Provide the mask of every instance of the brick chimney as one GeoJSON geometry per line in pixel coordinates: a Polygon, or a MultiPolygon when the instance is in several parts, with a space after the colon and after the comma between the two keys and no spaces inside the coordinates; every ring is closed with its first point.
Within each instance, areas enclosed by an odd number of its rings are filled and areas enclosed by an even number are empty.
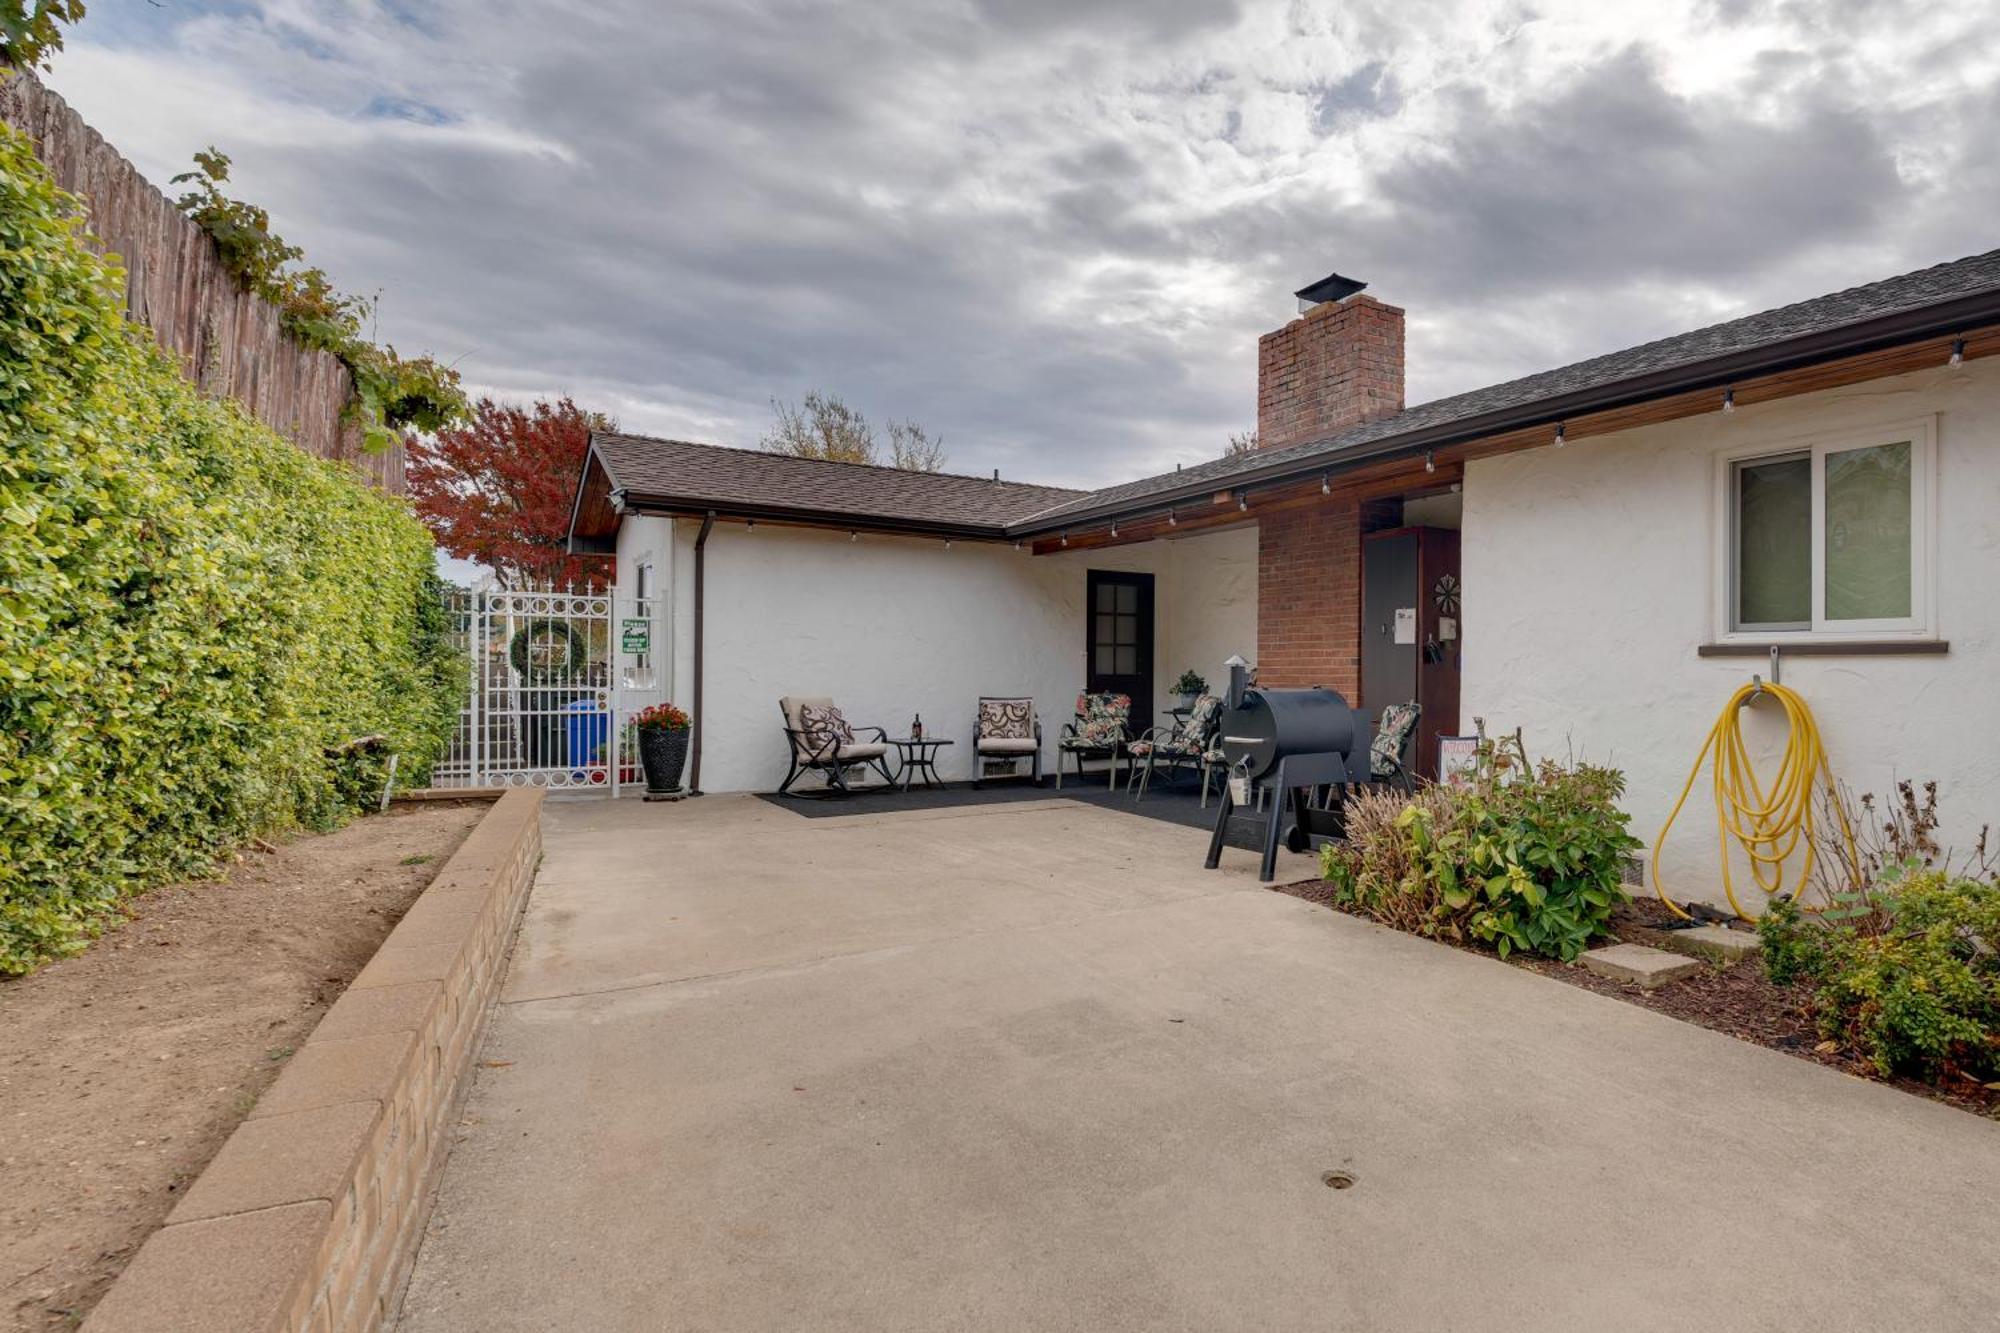
{"type": "MultiPolygon", "coordinates": [[[[1360,685],[1360,535],[1401,523],[1399,501],[1358,502],[1337,492],[1320,505],[1259,516],[1258,671],[1260,683],[1284,687],[1324,686],[1340,691],[1351,703],[1377,708],[1391,700],[1362,699],[1360,685]]],[[[1297,293],[1306,310],[1297,318],[1259,339],[1258,428],[1260,448],[1270,449],[1325,438],[1345,428],[1394,414],[1404,407],[1404,311],[1359,293],[1364,285],[1336,274],[1297,293]]]]}
{"type": "Polygon", "coordinates": [[[1260,447],[1273,448],[1326,437],[1346,427],[1394,414],[1404,407],[1404,312],[1357,291],[1353,295],[1312,305],[1300,317],[1259,339],[1258,428],[1260,447]]]}

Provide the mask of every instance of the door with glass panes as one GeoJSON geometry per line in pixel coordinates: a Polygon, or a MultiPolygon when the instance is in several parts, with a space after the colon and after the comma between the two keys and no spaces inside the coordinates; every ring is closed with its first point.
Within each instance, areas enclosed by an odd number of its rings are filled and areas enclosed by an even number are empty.
{"type": "Polygon", "coordinates": [[[1150,726],[1153,704],[1154,576],[1146,573],[1092,570],[1088,572],[1087,688],[1092,692],[1110,692],[1128,695],[1133,702],[1128,729],[1133,734],[1150,726]]]}

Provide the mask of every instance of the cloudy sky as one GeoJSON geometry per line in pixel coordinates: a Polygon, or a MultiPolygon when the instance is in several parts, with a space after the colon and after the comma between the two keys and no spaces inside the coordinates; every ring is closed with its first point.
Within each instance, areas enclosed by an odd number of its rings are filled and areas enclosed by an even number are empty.
{"type": "Polygon", "coordinates": [[[592,0],[94,1],[48,80],[160,184],[209,143],[236,159],[235,184],[347,289],[382,292],[381,335],[456,363],[475,390],[510,396],[568,393],[639,431],[753,446],[770,421],[769,399],[834,390],[874,418],[912,417],[946,439],[953,469],[1080,485],[1114,481],[1208,457],[1254,420],[1255,338],[1291,315],[1290,290],[1335,268],[1409,310],[1409,399],[1416,402],[1728,317],[2000,245],[2000,54],[1993,3],[1718,0],[1635,3],[1259,3],[1254,0],[592,0]]]}

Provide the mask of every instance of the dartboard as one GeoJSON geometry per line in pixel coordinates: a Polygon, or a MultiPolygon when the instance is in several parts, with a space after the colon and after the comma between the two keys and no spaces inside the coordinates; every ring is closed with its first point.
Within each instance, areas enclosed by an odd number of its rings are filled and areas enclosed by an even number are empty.
{"type": "Polygon", "coordinates": [[[1460,596],[1460,585],[1456,575],[1444,574],[1437,581],[1434,588],[1434,598],[1437,610],[1441,615],[1456,616],[1459,610],[1460,596]]]}

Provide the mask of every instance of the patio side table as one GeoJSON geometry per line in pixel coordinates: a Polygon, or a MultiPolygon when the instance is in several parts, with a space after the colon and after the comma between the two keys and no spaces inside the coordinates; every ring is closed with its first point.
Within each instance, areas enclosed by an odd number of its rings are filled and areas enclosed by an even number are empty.
{"type": "Polygon", "coordinates": [[[902,788],[906,793],[911,789],[913,778],[921,776],[927,787],[941,785],[934,764],[941,748],[955,744],[952,739],[927,737],[919,738],[889,738],[888,743],[899,751],[899,777],[902,788]]]}

